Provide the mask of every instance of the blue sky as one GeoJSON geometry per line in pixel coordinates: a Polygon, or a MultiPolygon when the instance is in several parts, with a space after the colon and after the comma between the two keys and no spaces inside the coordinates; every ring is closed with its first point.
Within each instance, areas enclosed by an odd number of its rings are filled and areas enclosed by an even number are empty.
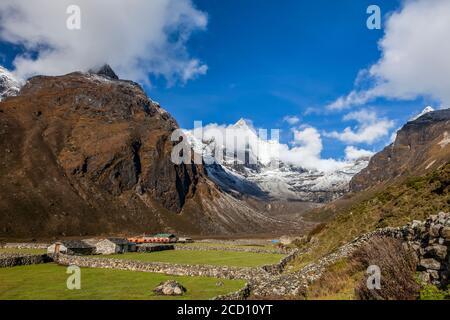
{"type": "Polygon", "coordinates": [[[233,124],[241,118],[250,119],[256,128],[281,128],[282,143],[288,143],[294,140],[293,130],[300,132],[310,125],[318,132],[323,145],[322,158],[343,158],[348,146],[377,152],[390,142],[391,133],[429,104],[437,106],[444,101],[450,101],[448,90],[449,48],[444,46],[449,32],[448,15],[450,8],[447,1],[364,0],[316,1],[284,0],[190,0],[136,1],[132,7],[121,1],[62,0],[57,3],[35,1],[32,6],[25,1],[1,0],[0,15],[13,5],[22,15],[20,20],[4,15],[0,21],[0,63],[20,75],[40,73],[61,73],[86,69],[96,63],[109,62],[120,75],[143,83],[148,95],[173,114],[183,128],[190,129],[197,119],[204,123],[233,124]],[[65,22],[65,4],[78,3],[84,16],[88,18],[81,32],[69,32],[65,28],[55,29],[55,25],[65,22]],[[367,7],[375,3],[381,8],[383,19],[382,30],[370,30],[366,27],[367,7]],[[356,98],[376,91],[375,97],[358,103],[349,95],[343,108],[330,109],[330,104],[356,90],[356,98]],[[379,67],[361,84],[355,85],[359,72],[372,66],[379,67]],[[407,56],[401,62],[383,61],[383,52],[389,56],[407,56]],[[282,120],[287,116],[296,116],[300,121],[290,124],[282,120]],[[128,20],[115,15],[126,10],[128,20]],[[382,78],[388,85],[378,85],[375,80],[382,78]],[[436,27],[429,23],[430,18],[441,23],[436,27]],[[49,55],[43,48],[54,48],[49,55]],[[388,39],[381,46],[380,39],[388,39]]]}
{"type": "MultiPolygon", "coordinates": [[[[324,111],[324,107],[338,97],[350,91],[359,70],[372,64],[379,59],[378,41],[383,35],[383,30],[368,30],[366,26],[366,9],[374,1],[354,0],[333,1],[323,0],[316,1],[198,0],[194,2],[200,10],[207,12],[209,19],[207,30],[195,34],[188,44],[189,51],[207,63],[209,68],[207,74],[182,86],[166,87],[163,81],[156,82],[153,88],[147,88],[150,97],[158,101],[176,117],[182,127],[191,128],[194,120],[201,120],[205,123],[232,123],[242,118],[251,119],[256,127],[283,129],[282,138],[286,142],[292,139],[288,124],[281,120],[287,115],[297,115],[303,124],[309,124],[321,130],[341,130],[350,124],[342,122],[342,113],[304,114],[311,108],[324,111]]],[[[424,101],[403,102],[393,101],[378,101],[369,107],[376,109],[381,114],[393,119],[400,125],[424,107],[424,101]]],[[[345,144],[324,137],[323,157],[342,157],[345,144]]],[[[376,1],[385,14],[398,8],[399,1],[376,1]]],[[[390,137],[386,137],[374,144],[361,144],[365,149],[378,150],[388,143],[390,137]]]]}

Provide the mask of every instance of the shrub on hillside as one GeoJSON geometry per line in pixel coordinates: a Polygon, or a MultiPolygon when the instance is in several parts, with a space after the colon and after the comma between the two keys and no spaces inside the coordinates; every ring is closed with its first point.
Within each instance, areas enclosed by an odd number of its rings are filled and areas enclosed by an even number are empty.
{"type": "Polygon", "coordinates": [[[450,288],[448,291],[442,290],[433,285],[426,285],[421,289],[420,294],[420,300],[442,300],[449,299],[450,297],[450,288]]]}
{"type": "Polygon", "coordinates": [[[381,271],[381,289],[369,289],[367,285],[367,277],[364,277],[356,288],[356,297],[363,300],[407,300],[416,299],[419,295],[420,287],[416,280],[416,271],[417,259],[414,253],[404,247],[401,241],[396,239],[390,238],[375,237],[354,253],[354,258],[361,266],[365,270],[370,266],[375,265],[379,267],[381,271]]]}

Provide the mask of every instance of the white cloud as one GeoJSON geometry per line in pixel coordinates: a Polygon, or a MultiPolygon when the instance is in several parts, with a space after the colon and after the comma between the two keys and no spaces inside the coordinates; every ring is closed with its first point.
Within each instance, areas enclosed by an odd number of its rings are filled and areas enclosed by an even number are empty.
{"type": "Polygon", "coordinates": [[[285,116],[282,120],[290,125],[295,125],[299,123],[300,122],[300,118],[296,116],[285,116]]]}
{"type": "MultiPolygon", "coordinates": [[[[215,147],[220,146],[225,147],[229,156],[234,156],[234,149],[238,153],[243,153],[245,149],[250,150],[249,154],[250,158],[257,159],[264,164],[268,164],[273,160],[279,160],[284,163],[298,166],[308,170],[324,172],[330,172],[339,170],[349,165],[350,159],[341,160],[329,159],[325,159],[321,157],[323,147],[321,135],[317,129],[309,126],[297,129],[292,129],[293,137],[292,146],[281,143],[269,136],[269,140],[265,139],[259,135],[257,130],[253,126],[250,121],[246,121],[240,120],[237,124],[229,125],[209,124],[203,127],[203,141],[215,141],[211,150],[215,150],[215,147]],[[222,139],[227,136],[233,139],[222,139]]],[[[189,137],[193,137],[193,131],[187,131],[189,137]]]]}
{"type": "Polygon", "coordinates": [[[450,43],[449,39],[450,29],[450,0],[404,0],[402,8],[398,11],[389,16],[385,25],[385,34],[379,44],[380,49],[382,53],[379,61],[366,70],[362,70],[359,75],[354,90],[346,96],[340,98],[326,107],[331,110],[341,110],[356,105],[361,105],[380,97],[391,99],[411,100],[421,96],[431,97],[445,104],[450,105],[450,52],[450,43]],[[371,85],[363,89],[358,88],[358,83],[362,80],[371,85]]]}
{"type": "Polygon", "coordinates": [[[325,133],[325,136],[337,139],[348,144],[362,143],[371,144],[388,135],[390,130],[394,125],[394,121],[384,118],[379,118],[376,112],[363,109],[359,111],[350,113],[343,117],[343,121],[356,121],[357,125],[353,127],[347,127],[341,132],[334,131],[325,133]]]}
{"type": "Polygon", "coordinates": [[[84,71],[108,62],[121,77],[147,83],[149,74],[165,77],[170,84],[176,81],[185,82],[207,72],[207,66],[195,58],[191,58],[186,48],[186,44],[193,32],[205,29],[207,25],[207,15],[195,8],[190,0],[94,0],[1,0],[0,5],[0,38],[11,43],[22,45],[26,52],[16,58],[14,62],[16,75],[23,78],[36,74],[57,75],[79,70],[84,71]],[[81,9],[81,30],[70,30],[66,28],[66,21],[69,16],[66,12],[68,5],[78,5],[81,9]]]}
{"type": "Polygon", "coordinates": [[[345,157],[346,159],[351,161],[356,160],[363,158],[365,158],[372,157],[374,154],[374,152],[363,149],[359,149],[353,146],[347,146],[345,150],[345,157]]]}
{"type": "Polygon", "coordinates": [[[324,172],[332,172],[343,168],[346,164],[345,162],[333,159],[324,159],[320,156],[323,150],[323,145],[321,136],[318,130],[312,127],[307,127],[298,130],[293,128],[294,139],[293,144],[296,145],[292,148],[290,148],[286,145],[281,145],[280,159],[284,162],[302,167],[309,170],[316,170],[324,172]]]}

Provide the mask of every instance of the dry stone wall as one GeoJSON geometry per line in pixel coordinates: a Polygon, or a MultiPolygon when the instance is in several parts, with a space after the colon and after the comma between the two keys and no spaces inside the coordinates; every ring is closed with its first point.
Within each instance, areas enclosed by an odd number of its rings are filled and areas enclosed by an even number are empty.
{"type": "Polygon", "coordinates": [[[278,264],[268,265],[263,266],[262,269],[269,273],[274,275],[279,274],[281,274],[289,263],[297,258],[302,252],[298,249],[294,249],[289,255],[281,259],[279,263],[278,264]]]}
{"type": "Polygon", "coordinates": [[[161,273],[169,275],[186,276],[194,276],[211,277],[229,279],[239,279],[246,280],[250,282],[260,279],[267,278],[269,275],[264,270],[257,268],[243,268],[223,266],[195,265],[184,265],[153,262],[145,262],[129,260],[101,258],[96,258],[64,255],[60,254],[59,256],[55,257],[55,261],[61,265],[75,265],[81,267],[113,269],[147,272],[161,273]]]}
{"type": "Polygon", "coordinates": [[[228,301],[235,300],[244,300],[248,298],[250,296],[251,292],[251,288],[249,284],[247,283],[243,288],[235,292],[233,292],[229,294],[224,295],[220,295],[212,299],[213,300],[230,300],[228,301]]]}
{"type": "Polygon", "coordinates": [[[5,268],[25,265],[29,265],[47,263],[53,261],[51,257],[47,256],[46,254],[42,255],[34,255],[14,254],[0,254],[0,268],[5,268]]]}
{"type": "Polygon", "coordinates": [[[222,246],[216,246],[210,245],[206,246],[192,245],[183,244],[181,245],[176,245],[175,250],[198,251],[220,251],[241,252],[256,253],[279,254],[287,254],[293,251],[291,249],[270,249],[251,247],[244,247],[222,246]]]}
{"type": "Polygon", "coordinates": [[[0,248],[13,249],[47,249],[50,244],[44,243],[3,243],[5,244],[0,244],[0,248]]]}
{"type": "Polygon", "coordinates": [[[136,247],[136,251],[140,253],[147,253],[161,251],[170,250],[174,250],[176,246],[172,245],[167,245],[161,244],[163,245],[151,244],[143,244],[141,245],[137,245],[136,247]]]}
{"type": "Polygon", "coordinates": [[[440,213],[430,217],[425,221],[414,221],[405,227],[401,229],[401,235],[411,249],[416,253],[419,263],[416,270],[419,272],[421,281],[425,283],[430,283],[438,286],[444,288],[449,284],[450,270],[450,213],[440,213]]]}

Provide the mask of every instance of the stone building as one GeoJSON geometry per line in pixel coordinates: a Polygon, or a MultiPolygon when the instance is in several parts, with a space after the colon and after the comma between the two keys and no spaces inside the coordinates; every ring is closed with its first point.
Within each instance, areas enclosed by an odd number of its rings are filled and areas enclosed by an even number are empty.
{"type": "Polygon", "coordinates": [[[59,253],[71,255],[91,255],[95,254],[96,248],[93,246],[81,240],[65,240],[59,241],[54,243],[47,248],[47,254],[55,254],[59,253]]]}
{"type": "Polygon", "coordinates": [[[119,238],[107,238],[109,239],[104,239],[97,242],[96,247],[96,253],[99,254],[105,255],[112,254],[120,254],[132,251],[132,245],[129,244],[128,240],[119,238]]]}
{"type": "Polygon", "coordinates": [[[59,241],[49,246],[47,250],[48,254],[59,253],[74,255],[90,255],[99,254],[104,255],[113,254],[117,254],[136,251],[136,245],[132,243],[129,243],[127,239],[117,238],[105,238],[101,239],[93,239],[75,240],[59,241]]]}

